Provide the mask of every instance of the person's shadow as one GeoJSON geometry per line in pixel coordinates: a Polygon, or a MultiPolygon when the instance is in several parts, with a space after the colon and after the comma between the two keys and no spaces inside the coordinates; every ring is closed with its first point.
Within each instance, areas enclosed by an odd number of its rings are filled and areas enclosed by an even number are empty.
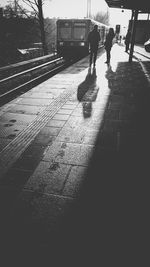
{"type": "Polygon", "coordinates": [[[115,74],[116,74],[115,70],[114,72],[111,65],[110,62],[107,66],[107,68],[105,76],[108,81],[111,79],[113,79],[115,74]]]}
{"type": "Polygon", "coordinates": [[[77,94],[77,98],[79,102],[82,102],[83,110],[83,114],[84,118],[87,118],[91,116],[92,112],[92,102],[96,101],[97,95],[99,88],[96,81],[97,80],[96,69],[93,69],[89,68],[88,70],[88,74],[87,74],[85,79],[78,87],[77,94]]]}

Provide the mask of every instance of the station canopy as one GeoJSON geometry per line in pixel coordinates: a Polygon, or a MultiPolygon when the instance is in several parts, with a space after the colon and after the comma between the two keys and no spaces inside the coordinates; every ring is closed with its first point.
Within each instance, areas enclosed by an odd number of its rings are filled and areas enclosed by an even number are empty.
{"type": "Polygon", "coordinates": [[[119,8],[124,9],[137,10],[142,13],[150,13],[150,0],[105,0],[105,1],[110,8],[119,8]]]}

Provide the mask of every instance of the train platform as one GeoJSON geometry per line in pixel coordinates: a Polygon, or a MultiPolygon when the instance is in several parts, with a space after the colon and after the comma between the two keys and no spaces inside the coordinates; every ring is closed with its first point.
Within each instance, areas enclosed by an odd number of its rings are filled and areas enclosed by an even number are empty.
{"type": "Polygon", "coordinates": [[[111,61],[110,65],[105,64],[106,58],[104,49],[99,53],[95,70],[89,67],[89,57],[84,58],[61,72],[0,108],[0,170],[1,248],[3,266],[9,266],[14,263],[18,266],[102,266],[134,266],[137,262],[142,266],[146,266],[149,252],[148,242],[149,220],[149,181],[150,173],[149,169],[150,121],[150,55],[141,47],[135,47],[133,62],[128,62],[129,56],[122,45],[114,44],[111,53],[111,61]]]}

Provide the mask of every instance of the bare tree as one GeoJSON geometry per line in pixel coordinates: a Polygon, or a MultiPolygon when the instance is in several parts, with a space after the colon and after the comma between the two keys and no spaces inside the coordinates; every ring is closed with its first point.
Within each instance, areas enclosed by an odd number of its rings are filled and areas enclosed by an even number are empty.
{"type": "Polygon", "coordinates": [[[4,16],[8,18],[22,17],[31,18],[32,15],[30,11],[26,9],[18,3],[18,1],[16,0],[15,2],[15,6],[14,3],[11,1],[9,1],[9,4],[4,7],[3,10],[4,16]]]}
{"type": "Polygon", "coordinates": [[[46,42],[45,34],[44,23],[43,9],[42,7],[44,3],[44,0],[21,0],[32,9],[34,13],[36,18],[38,19],[40,27],[41,37],[42,46],[43,46],[44,55],[47,55],[48,53],[46,42]]]}
{"type": "Polygon", "coordinates": [[[105,12],[99,12],[93,16],[93,19],[107,25],[109,25],[109,12],[107,9],[107,12],[103,13],[105,12]]]}
{"type": "Polygon", "coordinates": [[[57,35],[56,24],[57,18],[51,18],[53,19],[47,18],[43,21],[45,22],[45,27],[46,41],[48,49],[50,53],[53,52],[54,54],[56,47],[56,33],[57,35]]]}

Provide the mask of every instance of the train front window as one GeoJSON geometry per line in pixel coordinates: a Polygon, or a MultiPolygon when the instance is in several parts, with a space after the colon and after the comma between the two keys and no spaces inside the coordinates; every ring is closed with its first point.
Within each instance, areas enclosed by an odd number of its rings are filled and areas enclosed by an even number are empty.
{"type": "Polygon", "coordinates": [[[74,30],[74,39],[79,40],[85,40],[86,32],[86,31],[85,27],[75,27],[74,30]]]}
{"type": "Polygon", "coordinates": [[[59,35],[60,33],[60,38],[64,40],[72,39],[71,38],[71,27],[61,27],[60,30],[59,35]]]}

